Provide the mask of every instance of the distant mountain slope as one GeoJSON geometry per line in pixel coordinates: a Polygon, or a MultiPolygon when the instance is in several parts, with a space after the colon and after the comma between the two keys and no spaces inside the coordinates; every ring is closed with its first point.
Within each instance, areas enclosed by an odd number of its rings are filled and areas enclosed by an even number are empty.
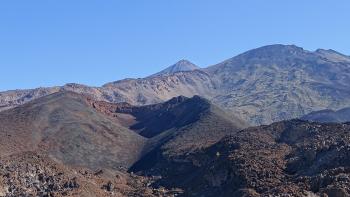
{"type": "Polygon", "coordinates": [[[317,122],[339,122],[337,123],[346,122],[350,122],[350,108],[344,108],[337,111],[331,110],[323,110],[312,112],[302,117],[301,119],[306,120],[317,122]]]}
{"type": "Polygon", "coordinates": [[[0,92],[0,111],[6,110],[28,102],[40,97],[48,95],[56,92],[59,91],[60,87],[54,87],[50,88],[41,88],[25,90],[9,90],[11,91],[0,92]]]}
{"type": "Polygon", "coordinates": [[[127,79],[106,84],[100,89],[108,100],[108,101],[113,102],[124,101],[134,105],[143,105],[159,103],[170,99],[177,96],[181,96],[191,97],[195,95],[199,95],[207,97],[211,97],[216,96],[215,85],[208,73],[198,70],[187,72],[177,72],[171,75],[163,75],[155,77],[136,79],[127,79]]]}
{"type": "Polygon", "coordinates": [[[213,102],[218,104],[225,109],[230,109],[241,115],[241,118],[256,124],[265,124],[286,119],[296,118],[313,111],[326,108],[337,109],[349,106],[350,102],[350,64],[346,61],[333,61],[325,58],[316,52],[310,52],[298,47],[291,45],[271,45],[252,50],[242,54],[211,67],[206,70],[212,77],[217,89],[221,91],[217,96],[213,98],[213,102]]]}
{"type": "Polygon", "coordinates": [[[191,71],[195,70],[200,69],[200,68],[191,62],[187,60],[181,60],[179,61],[173,65],[155,74],[151,75],[151,77],[153,77],[161,75],[167,75],[177,73],[175,72],[191,71]]]}
{"type": "Polygon", "coordinates": [[[300,117],[313,111],[324,109],[331,109],[336,110],[350,106],[350,64],[349,57],[332,50],[324,50],[320,49],[314,52],[308,51],[293,45],[271,45],[251,50],[213,66],[203,69],[197,69],[192,71],[178,72],[139,79],[127,79],[109,83],[101,87],[91,87],[75,84],[69,84],[63,87],[49,88],[44,91],[40,89],[20,91],[0,93],[0,110],[10,108],[47,94],[60,90],[67,90],[87,94],[98,100],[113,102],[127,102],[133,105],[145,105],[159,103],[181,95],[188,97],[198,95],[207,99],[254,125],[267,124],[277,121],[300,117]]]}
{"type": "Polygon", "coordinates": [[[85,98],[78,94],[70,92],[59,92],[38,99],[16,108],[5,111],[0,113],[0,154],[3,156],[21,153],[25,151],[37,151],[48,155],[56,160],[68,165],[79,166],[84,166],[92,169],[103,168],[116,169],[120,166],[127,168],[140,158],[145,139],[132,131],[116,123],[115,121],[93,109],[88,103],[85,98]]]}

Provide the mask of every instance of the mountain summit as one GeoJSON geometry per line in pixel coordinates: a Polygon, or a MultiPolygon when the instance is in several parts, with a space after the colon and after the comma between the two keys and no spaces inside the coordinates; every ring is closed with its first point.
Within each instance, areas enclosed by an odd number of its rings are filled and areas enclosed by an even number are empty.
{"type": "Polygon", "coordinates": [[[178,72],[187,71],[191,71],[199,69],[199,67],[191,62],[187,60],[184,59],[179,61],[173,65],[159,72],[152,75],[150,76],[152,77],[156,76],[172,74],[178,72]]]}

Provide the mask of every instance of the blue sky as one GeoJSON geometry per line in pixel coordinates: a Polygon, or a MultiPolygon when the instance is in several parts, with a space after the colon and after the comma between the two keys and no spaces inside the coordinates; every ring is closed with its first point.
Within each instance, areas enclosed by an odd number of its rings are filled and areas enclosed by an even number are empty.
{"type": "Polygon", "coordinates": [[[0,90],[31,88],[42,86],[53,86],[73,82],[96,86],[127,77],[142,77],[156,72],[182,59],[187,59],[202,67],[212,65],[250,49],[274,43],[295,44],[309,50],[314,50],[318,48],[333,49],[350,56],[350,1],[344,0],[321,1],[317,0],[216,0],[110,0],[96,1],[86,0],[1,0],[0,8],[0,90]]]}

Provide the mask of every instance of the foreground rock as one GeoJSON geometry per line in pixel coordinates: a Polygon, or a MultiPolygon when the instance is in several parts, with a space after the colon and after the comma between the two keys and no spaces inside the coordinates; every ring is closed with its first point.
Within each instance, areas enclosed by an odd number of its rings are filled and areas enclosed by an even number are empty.
{"type": "MultiPolygon", "coordinates": [[[[350,124],[327,124],[311,123],[297,120],[293,120],[273,124],[268,126],[263,126],[246,129],[224,139],[206,150],[187,156],[188,161],[186,166],[176,167],[180,171],[188,171],[186,184],[178,182],[179,186],[185,190],[187,196],[293,196],[297,197],[304,196],[313,196],[348,197],[350,193],[350,124]]],[[[174,184],[170,177],[161,181],[167,184],[174,184]]]]}
{"type": "Polygon", "coordinates": [[[168,190],[164,188],[160,189],[149,187],[155,179],[131,175],[125,172],[120,171],[116,172],[106,171],[98,171],[98,173],[84,168],[72,168],[58,163],[45,156],[30,152],[20,155],[14,155],[0,160],[0,196],[13,197],[23,196],[58,197],[67,196],[102,197],[117,196],[115,197],[140,196],[145,196],[149,197],[158,196],[172,196],[176,194],[181,194],[182,190],[168,190]]]}

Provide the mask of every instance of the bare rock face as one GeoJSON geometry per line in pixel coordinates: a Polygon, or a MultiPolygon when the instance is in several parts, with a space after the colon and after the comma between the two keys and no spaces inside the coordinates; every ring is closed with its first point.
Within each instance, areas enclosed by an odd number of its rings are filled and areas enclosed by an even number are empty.
{"type": "Polygon", "coordinates": [[[222,108],[230,111],[247,121],[252,125],[269,124],[276,121],[300,117],[313,111],[324,109],[331,109],[336,110],[350,106],[350,57],[331,50],[318,50],[314,52],[307,51],[294,45],[271,45],[252,50],[205,69],[199,69],[187,61],[181,61],[160,73],[143,79],[127,79],[109,83],[101,87],[92,87],[76,84],[68,84],[62,87],[17,91],[12,91],[0,93],[0,110],[11,108],[22,104],[39,97],[62,90],[67,90],[88,95],[97,100],[116,103],[125,102],[135,105],[145,105],[159,103],[181,95],[188,97],[198,95],[207,99],[218,105],[222,108]]]}

